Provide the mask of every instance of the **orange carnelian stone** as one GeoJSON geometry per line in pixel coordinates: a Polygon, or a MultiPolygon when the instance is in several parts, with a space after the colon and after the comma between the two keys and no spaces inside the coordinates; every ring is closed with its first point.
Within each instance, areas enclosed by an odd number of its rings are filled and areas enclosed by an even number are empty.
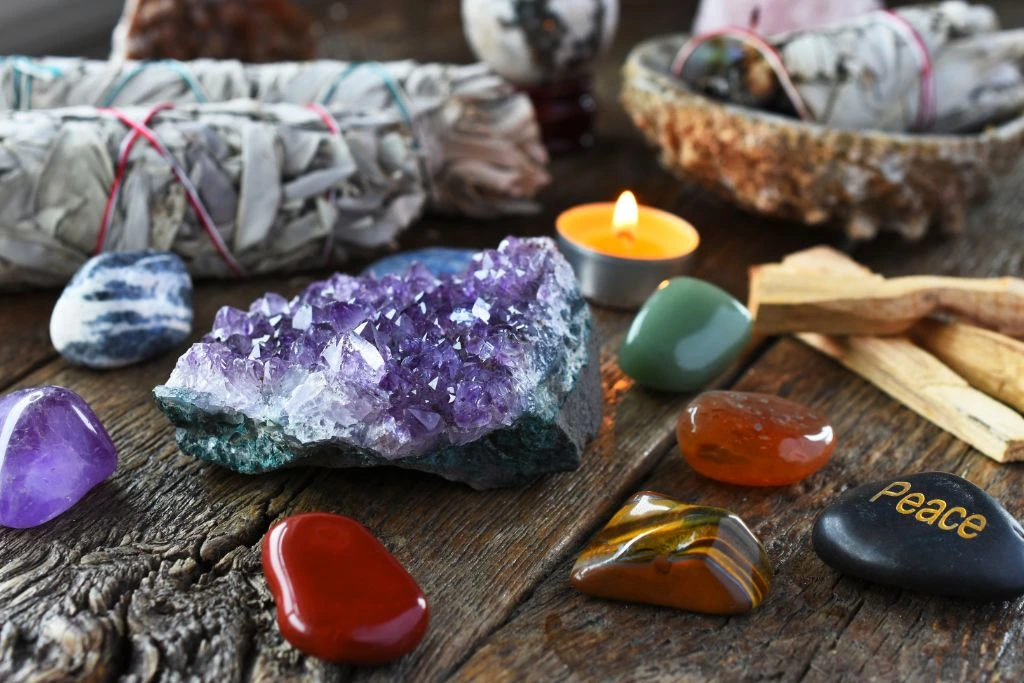
{"type": "Polygon", "coordinates": [[[376,664],[394,660],[415,648],[425,634],[429,618],[428,606],[422,590],[403,567],[365,527],[350,518],[326,513],[309,513],[288,517],[272,527],[264,539],[262,558],[268,585],[277,605],[277,620],[283,636],[298,649],[324,660],[356,664],[376,664]]]}
{"type": "Polygon", "coordinates": [[[718,391],[704,393],[692,401],[680,417],[677,432],[680,449],[687,462],[699,473],[709,478],[728,483],[747,486],[780,486],[800,481],[823,467],[831,456],[835,446],[833,428],[823,416],[804,405],[775,396],[753,393],[718,391]]]}

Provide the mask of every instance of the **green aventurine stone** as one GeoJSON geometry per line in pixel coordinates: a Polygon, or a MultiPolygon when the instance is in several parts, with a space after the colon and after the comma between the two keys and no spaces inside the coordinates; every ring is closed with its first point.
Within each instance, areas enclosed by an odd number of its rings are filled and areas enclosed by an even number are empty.
{"type": "Polygon", "coordinates": [[[647,300],[636,316],[620,350],[619,361],[622,371],[641,385],[651,389],[676,392],[688,392],[700,389],[725,371],[734,361],[750,339],[752,324],[748,310],[725,291],[704,281],[687,277],[678,277],[668,281],[647,300]]]}

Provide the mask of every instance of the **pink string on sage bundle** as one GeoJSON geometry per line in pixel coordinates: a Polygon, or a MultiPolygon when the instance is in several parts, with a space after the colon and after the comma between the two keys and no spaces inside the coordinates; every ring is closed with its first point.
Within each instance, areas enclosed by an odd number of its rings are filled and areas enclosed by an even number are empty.
{"type": "Polygon", "coordinates": [[[782,88],[800,119],[812,122],[814,119],[793,81],[780,55],[773,45],[753,29],[735,26],[716,30],[693,37],[682,46],[673,61],[671,71],[677,78],[681,77],[684,68],[697,49],[711,40],[723,37],[733,38],[751,47],[759,52],[776,75],[782,88]]]}
{"type": "Polygon", "coordinates": [[[174,176],[183,187],[189,203],[218,254],[233,274],[239,277],[244,276],[244,270],[233,256],[220,234],[215,223],[202,201],[197,190],[186,172],[177,160],[163,144],[149,125],[155,116],[161,112],[173,108],[173,104],[166,103],[153,106],[141,121],[136,121],[119,109],[114,107],[98,109],[102,113],[112,115],[133,131],[125,138],[121,146],[114,180],[105,207],[94,253],[101,253],[104,249],[106,239],[115,204],[125,177],[128,161],[132,150],[139,139],[145,139],[160,155],[168,164],[174,176]]]}
{"type": "MultiPolygon", "coordinates": [[[[796,86],[781,55],[774,45],[755,30],[761,13],[755,12],[752,16],[751,27],[731,26],[696,35],[685,43],[678,51],[671,65],[671,72],[676,78],[681,78],[686,65],[698,49],[709,41],[719,38],[732,38],[757,51],[773,71],[793,108],[801,120],[812,122],[817,121],[796,86]]],[[[881,10],[875,13],[903,36],[906,43],[910,45],[918,61],[919,69],[918,83],[920,91],[914,131],[927,131],[933,127],[937,118],[937,94],[933,61],[926,42],[914,26],[903,17],[891,10],[881,10]]]]}
{"type": "Polygon", "coordinates": [[[932,58],[926,42],[914,26],[904,18],[892,10],[883,10],[878,13],[891,23],[893,27],[903,32],[914,49],[919,63],[919,84],[920,90],[916,124],[914,130],[919,131],[927,131],[933,127],[937,118],[937,92],[932,58]]]}
{"type": "MultiPolygon", "coordinates": [[[[319,103],[307,104],[308,108],[318,114],[328,130],[332,135],[341,136],[341,128],[336,118],[319,103]]],[[[335,231],[331,230],[325,243],[324,252],[324,257],[325,267],[331,264],[335,238],[335,231]]],[[[337,196],[337,188],[332,188],[326,192],[326,197],[333,203],[337,196]]]]}

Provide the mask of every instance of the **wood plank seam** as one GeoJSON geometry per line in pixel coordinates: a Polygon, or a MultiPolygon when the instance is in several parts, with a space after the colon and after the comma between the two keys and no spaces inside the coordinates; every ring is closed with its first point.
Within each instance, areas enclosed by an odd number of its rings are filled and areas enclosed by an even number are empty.
{"type": "Polygon", "coordinates": [[[0,393],[5,393],[11,388],[36,372],[41,370],[52,363],[58,363],[62,362],[60,357],[54,350],[51,354],[32,363],[15,373],[7,380],[5,384],[0,385],[0,393]]]}

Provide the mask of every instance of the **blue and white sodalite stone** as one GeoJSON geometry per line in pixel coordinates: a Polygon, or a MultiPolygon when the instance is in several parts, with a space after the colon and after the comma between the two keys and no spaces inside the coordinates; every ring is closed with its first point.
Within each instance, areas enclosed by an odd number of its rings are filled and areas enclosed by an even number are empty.
{"type": "Polygon", "coordinates": [[[157,251],[106,252],[87,261],[68,284],[55,305],[50,322],[51,341],[58,352],[72,363],[100,369],[121,367],[149,359],[172,349],[190,336],[193,319],[191,279],[183,261],[173,253],[157,251]]]}

